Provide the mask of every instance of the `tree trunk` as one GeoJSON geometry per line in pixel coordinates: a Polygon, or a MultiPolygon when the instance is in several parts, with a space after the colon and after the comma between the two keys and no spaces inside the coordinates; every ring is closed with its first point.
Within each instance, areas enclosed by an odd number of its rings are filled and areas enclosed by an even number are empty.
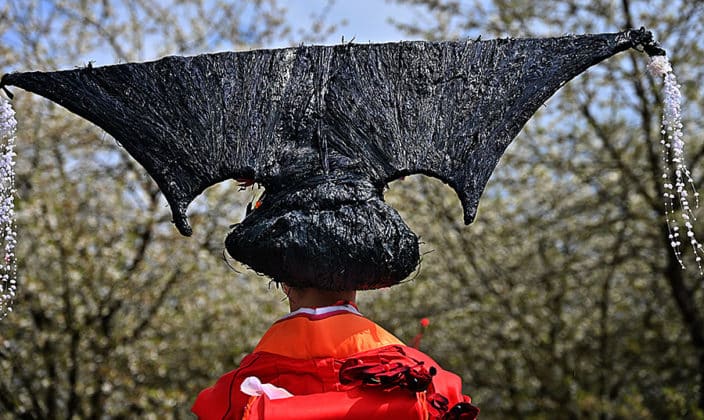
{"type": "MultiPolygon", "coordinates": [[[[697,355],[699,378],[699,387],[698,408],[704,410],[704,325],[701,315],[698,311],[694,299],[694,295],[687,286],[684,279],[684,272],[672,250],[668,251],[668,262],[665,273],[666,278],[669,284],[674,298],[690,337],[691,342],[697,355]]],[[[667,239],[667,234],[663,236],[667,239]]]]}

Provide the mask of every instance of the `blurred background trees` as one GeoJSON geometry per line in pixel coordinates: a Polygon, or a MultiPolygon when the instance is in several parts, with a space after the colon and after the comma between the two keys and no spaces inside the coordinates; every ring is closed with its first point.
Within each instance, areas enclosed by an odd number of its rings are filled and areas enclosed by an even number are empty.
{"type": "MultiPolygon", "coordinates": [[[[466,390],[483,409],[482,418],[704,418],[704,283],[690,258],[681,272],[669,247],[662,214],[659,150],[660,84],[645,73],[647,57],[630,51],[597,66],[564,87],[525,128],[503,158],[484,195],[476,222],[464,227],[459,203],[453,192],[435,180],[417,175],[391,184],[387,198],[421,237],[425,254],[418,275],[399,287],[361,294],[362,311],[407,341],[417,333],[420,317],[432,320],[420,347],[464,378],[466,390]]],[[[182,239],[170,223],[170,212],[152,180],[102,131],[43,99],[18,91],[13,103],[18,119],[19,298],[12,315],[0,323],[0,418],[186,417],[196,393],[237,364],[286,305],[266,280],[235,264],[236,272],[223,261],[222,241],[230,224],[239,220],[254,191],[241,192],[230,182],[211,188],[191,206],[194,237],[182,239]]],[[[259,47],[286,40],[291,44],[320,41],[337,29],[325,10],[316,11],[301,31],[286,21],[285,1],[176,1],[106,0],[101,2],[8,0],[0,6],[0,70],[46,70],[159,58],[164,55],[259,47]]],[[[492,1],[398,0],[417,12],[417,19],[393,22],[412,37],[434,39],[464,37],[546,36],[585,32],[611,32],[629,26],[648,26],[663,44],[683,85],[685,132],[689,141],[687,159],[700,190],[704,149],[703,93],[698,81],[704,80],[704,7],[700,1],[492,1]]]]}

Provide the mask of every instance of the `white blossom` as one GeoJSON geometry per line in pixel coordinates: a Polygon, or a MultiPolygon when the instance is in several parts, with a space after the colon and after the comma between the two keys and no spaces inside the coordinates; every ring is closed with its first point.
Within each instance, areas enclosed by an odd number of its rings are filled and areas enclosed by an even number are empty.
{"type": "Polygon", "coordinates": [[[0,319],[6,317],[12,310],[12,306],[16,293],[16,260],[15,255],[16,237],[14,203],[15,188],[14,155],[16,121],[14,117],[15,113],[10,104],[5,98],[0,97],[0,235],[0,243],[2,243],[2,259],[0,263],[0,319]]]}

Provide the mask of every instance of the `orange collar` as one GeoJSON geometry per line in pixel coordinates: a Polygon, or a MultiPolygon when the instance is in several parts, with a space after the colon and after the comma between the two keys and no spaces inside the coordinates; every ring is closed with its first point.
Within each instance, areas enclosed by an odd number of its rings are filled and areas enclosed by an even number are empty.
{"type": "Polygon", "coordinates": [[[296,359],[310,359],[330,357],[339,358],[345,358],[353,354],[393,344],[403,344],[398,339],[373,322],[362,316],[356,308],[350,305],[340,305],[317,308],[302,308],[290,314],[274,323],[261,339],[254,352],[266,352],[280,355],[296,359]]]}

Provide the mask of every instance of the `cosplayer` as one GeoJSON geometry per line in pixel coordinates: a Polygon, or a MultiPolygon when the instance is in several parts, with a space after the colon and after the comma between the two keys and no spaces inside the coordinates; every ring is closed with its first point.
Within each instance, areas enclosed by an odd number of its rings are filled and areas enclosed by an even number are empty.
{"type": "Polygon", "coordinates": [[[240,366],[199,394],[192,410],[202,418],[234,419],[327,418],[401,418],[436,419],[475,418],[478,410],[463,393],[459,377],[442,369],[430,357],[410,347],[362,316],[354,304],[355,292],[397,285],[415,269],[419,260],[419,240],[382,196],[386,184],[405,175],[420,173],[439,178],[458,192],[467,225],[473,221],[481,194],[502,153],[536,110],[569,79],[616,53],[638,47],[653,55],[663,55],[648,32],[642,29],[610,34],[564,36],[555,38],[317,46],[165,58],[158,61],[52,72],[13,73],[3,76],[0,86],[14,85],[47,97],[105,129],[151,174],[170,204],[176,228],[186,237],[192,233],[185,213],[192,200],[207,188],[229,178],[266,187],[259,205],[229,232],[225,244],[229,255],[286,287],[292,312],[274,324],[240,366]]]}

